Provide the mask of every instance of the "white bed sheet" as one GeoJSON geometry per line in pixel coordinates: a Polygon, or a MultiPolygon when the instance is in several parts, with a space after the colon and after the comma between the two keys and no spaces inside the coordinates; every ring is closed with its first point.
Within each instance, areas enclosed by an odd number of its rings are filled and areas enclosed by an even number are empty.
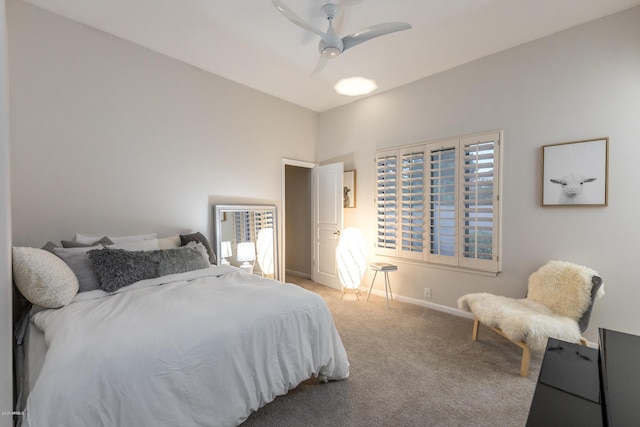
{"type": "Polygon", "coordinates": [[[327,306],[321,297],[298,286],[261,278],[230,267],[212,268],[138,282],[111,295],[96,291],[80,294],[68,306],[54,310],[44,310],[33,315],[31,321],[44,335],[47,351],[40,371],[28,397],[22,426],[162,426],[235,426],[245,420],[251,413],[314,375],[324,380],[338,380],[348,377],[349,367],[346,353],[327,306]]]}
{"type": "Polygon", "coordinates": [[[24,376],[25,384],[23,384],[24,390],[31,390],[33,387],[38,376],[43,363],[46,352],[46,345],[43,332],[30,322],[28,327],[28,331],[25,338],[25,359],[24,363],[25,371],[24,376]]]}

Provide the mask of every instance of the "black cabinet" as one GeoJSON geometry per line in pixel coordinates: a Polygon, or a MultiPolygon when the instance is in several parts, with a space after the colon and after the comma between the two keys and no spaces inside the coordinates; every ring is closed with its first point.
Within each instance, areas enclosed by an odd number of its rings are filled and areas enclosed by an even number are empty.
{"type": "Polygon", "coordinates": [[[599,427],[603,426],[603,421],[600,394],[599,365],[598,361],[599,351],[595,349],[554,339],[549,339],[542,364],[527,423],[527,427],[543,427],[554,426],[599,427]]]}
{"type": "Polygon", "coordinates": [[[545,353],[527,422],[527,427],[549,426],[578,427],[623,427],[640,425],[640,337],[615,331],[600,329],[599,350],[550,338],[545,353]]]}
{"type": "Polygon", "coordinates": [[[602,378],[603,402],[605,425],[615,427],[640,426],[640,337],[612,330],[600,329],[600,359],[602,378]]]}

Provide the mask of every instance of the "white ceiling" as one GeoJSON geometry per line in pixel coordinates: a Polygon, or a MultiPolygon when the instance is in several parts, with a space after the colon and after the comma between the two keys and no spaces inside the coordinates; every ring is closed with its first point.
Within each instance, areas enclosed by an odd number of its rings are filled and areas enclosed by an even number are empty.
{"type": "MultiPolygon", "coordinates": [[[[342,37],[374,24],[393,21],[403,21],[412,24],[412,29],[376,38],[351,49],[329,62],[319,74],[311,75],[319,56],[317,49],[318,37],[296,26],[282,16],[268,0],[23,0],[35,5],[237,82],[318,112],[324,111],[358,99],[335,94],[333,86],[341,77],[362,76],[374,79],[378,85],[377,93],[388,90],[476,59],[639,4],[640,0],[335,0],[343,6],[342,28],[339,33],[342,37]]],[[[318,9],[331,0],[281,0],[293,11],[316,27],[325,30],[326,24],[318,9]]]]}

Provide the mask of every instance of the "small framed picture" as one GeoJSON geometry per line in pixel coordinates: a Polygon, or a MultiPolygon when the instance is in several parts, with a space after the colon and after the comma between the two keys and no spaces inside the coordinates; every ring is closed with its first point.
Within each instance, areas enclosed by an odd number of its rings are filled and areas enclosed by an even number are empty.
{"type": "Polygon", "coordinates": [[[356,173],[355,169],[350,171],[345,171],[343,178],[343,208],[356,208],[356,173]]]}
{"type": "Polygon", "coordinates": [[[608,137],[599,139],[585,140],[543,146],[543,161],[542,206],[607,206],[608,202],[608,137]]]}

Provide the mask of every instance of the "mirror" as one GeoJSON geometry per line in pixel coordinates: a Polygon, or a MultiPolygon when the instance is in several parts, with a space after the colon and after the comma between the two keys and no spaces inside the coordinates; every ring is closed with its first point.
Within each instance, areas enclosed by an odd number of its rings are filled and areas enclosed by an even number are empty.
{"type": "Polygon", "coordinates": [[[277,280],[281,280],[279,268],[278,249],[277,214],[276,205],[215,205],[213,218],[214,224],[214,239],[217,258],[217,265],[230,265],[239,267],[250,273],[259,275],[277,280]]]}

